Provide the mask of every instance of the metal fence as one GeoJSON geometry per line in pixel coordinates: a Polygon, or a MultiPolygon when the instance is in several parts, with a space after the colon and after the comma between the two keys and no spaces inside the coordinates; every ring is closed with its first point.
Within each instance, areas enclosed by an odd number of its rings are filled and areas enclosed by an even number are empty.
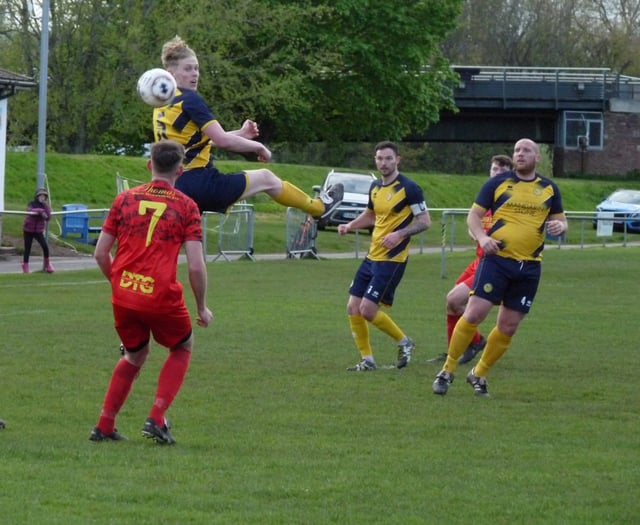
{"type": "MultiPolygon", "coordinates": [[[[582,249],[594,247],[617,246],[635,246],[640,245],[640,235],[635,239],[635,234],[628,231],[626,221],[633,219],[633,213],[616,213],[614,218],[613,213],[599,213],[592,211],[566,211],[569,227],[568,231],[560,237],[546,236],[546,248],[575,248],[582,249]]],[[[468,234],[466,222],[467,209],[435,209],[430,211],[435,225],[436,217],[440,214],[441,266],[441,277],[445,277],[446,267],[446,254],[456,249],[461,249],[465,247],[473,247],[473,242],[468,234]]]]}
{"type": "MultiPolygon", "coordinates": [[[[633,214],[598,214],[593,211],[567,211],[569,226],[568,232],[559,238],[546,237],[547,249],[583,249],[595,247],[618,246],[640,246],[640,235],[630,232],[626,226],[626,221],[634,219],[633,214]]],[[[210,253],[213,261],[220,259],[229,260],[234,257],[256,260],[254,252],[255,217],[253,206],[244,202],[233,206],[227,215],[207,212],[203,216],[203,248],[206,259],[210,253]]],[[[430,230],[417,235],[411,242],[411,252],[415,254],[440,252],[441,257],[441,278],[446,274],[447,254],[454,251],[474,250],[474,243],[467,233],[466,217],[469,209],[430,209],[433,224],[430,230]]],[[[285,248],[284,256],[290,258],[312,257],[318,259],[320,250],[316,221],[297,209],[289,208],[286,215],[285,248]]],[[[355,259],[366,256],[371,236],[364,232],[355,232],[354,236],[345,240],[345,249],[341,256],[352,254],[355,259]]],[[[72,243],[62,238],[62,220],[65,215],[80,212],[56,211],[48,226],[48,235],[57,241],[75,247],[72,243]]],[[[27,211],[0,211],[0,223],[14,231],[21,231],[21,223],[27,211]]],[[[81,212],[104,217],[108,209],[88,209],[81,212]]]]}
{"type": "Polygon", "coordinates": [[[286,214],[286,249],[288,258],[302,258],[309,257],[318,259],[316,244],[317,234],[317,223],[311,216],[295,208],[288,207],[286,214]]]}
{"type": "Polygon", "coordinates": [[[236,204],[225,214],[210,212],[204,212],[202,216],[203,238],[203,247],[206,259],[207,236],[210,232],[217,235],[217,253],[211,261],[215,261],[222,257],[228,261],[230,256],[244,257],[255,261],[253,254],[254,230],[255,217],[253,205],[242,202],[236,204]]]}

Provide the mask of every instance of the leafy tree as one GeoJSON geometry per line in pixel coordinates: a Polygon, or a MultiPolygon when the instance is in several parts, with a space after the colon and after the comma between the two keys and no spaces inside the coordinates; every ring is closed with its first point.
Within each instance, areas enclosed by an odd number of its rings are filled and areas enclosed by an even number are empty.
{"type": "Polygon", "coordinates": [[[580,11],[576,13],[577,25],[582,34],[587,35],[583,51],[585,56],[593,63],[603,64],[622,74],[640,76],[640,0],[585,0],[580,11]]]}
{"type": "MultiPolygon", "coordinates": [[[[146,2],[105,2],[98,0],[79,2],[71,0],[50,0],[50,14],[47,101],[47,136],[49,145],[57,151],[79,153],[103,148],[110,143],[114,147],[120,144],[142,143],[139,125],[130,125],[148,113],[147,109],[135,99],[135,80],[140,70],[140,54],[145,48],[145,39],[139,30],[143,20],[150,22],[145,16],[146,2]]],[[[22,71],[25,64],[39,64],[41,29],[38,18],[26,8],[23,0],[9,0],[8,8],[14,20],[13,28],[18,29],[5,56],[7,68],[22,71]]],[[[38,91],[18,95],[12,103],[10,118],[11,141],[35,143],[38,115],[33,109],[37,107],[38,91]]],[[[33,77],[40,78],[37,70],[33,67],[33,77]]]]}
{"type": "Polygon", "coordinates": [[[608,67],[617,72],[633,75],[640,75],[640,0],[465,0],[458,27],[448,37],[443,47],[445,55],[454,63],[465,64],[505,66],[593,67],[608,67]]]}
{"type": "Polygon", "coordinates": [[[447,56],[456,63],[499,66],[547,66],[558,67],[571,65],[575,60],[576,37],[574,13],[579,7],[580,0],[467,0],[457,29],[450,35],[445,46],[447,56]]]}
{"type": "MultiPolygon", "coordinates": [[[[151,138],[150,111],[135,95],[135,82],[141,71],[159,65],[160,45],[178,33],[197,51],[201,65],[201,90],[225,127],[232,128],[248,116],[259,120],[265,140],[360,140],[364,138],[399,138],[436,120],[441,107],[450,107],[451,99],[447,86],[453,77],[439,47],[443,38],[453,28],[462,0],[339,0],[335,1],[215,0],[207,3],[205,17],[201,3],[161,0],[86,0],[50,0],[51,13],[48,96],[48,144],[60,152],[84,152],[139,145],[151,138]]],[[[28,12],[27,0],[5,0],[12,30],[3,32],[9,42],[0,66],[20,71],[38,64],[40,29],[28,12]]],[[[37,92],[17,96],[10,112],[12,140],[33,140],[37,127],[37,92]]]]}

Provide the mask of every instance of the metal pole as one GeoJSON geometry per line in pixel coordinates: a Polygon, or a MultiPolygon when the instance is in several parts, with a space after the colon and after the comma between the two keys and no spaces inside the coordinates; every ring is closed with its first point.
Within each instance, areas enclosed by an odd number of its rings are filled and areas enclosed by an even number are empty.
{"type": "Polygon", "coordinates": [[[45,169],[46,135],[47,107],[47,88],[48,66],[49,15],[49,0],[44,0],[42,4],[41,33],[39,90],[38,125],[38,151],[37,174],[37,184],[36,188],[44,187],[45,169]]]}
{"type": "Polygon", "coordinates": [[[441,221],[441,254],[440,277],[442,280],[445,276],[446,254],[446,226],[447,214],[446,210],[442,212],[441,221]]]}

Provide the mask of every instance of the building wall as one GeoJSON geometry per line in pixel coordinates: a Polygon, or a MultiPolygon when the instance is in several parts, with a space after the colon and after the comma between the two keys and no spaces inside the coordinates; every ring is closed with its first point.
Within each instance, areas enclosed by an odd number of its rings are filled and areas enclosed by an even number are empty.
{"type": "Polygon", "coordinates": [[[604,113],[604,150],[588,150],[583,153],[577,150],[566,150],[558,147],[554,148],[554,176],[564,176],[582,173],[604,175],[624,175],[631,171],[640,171],[640,112],[621,112],[609,111],[604,113]]]}

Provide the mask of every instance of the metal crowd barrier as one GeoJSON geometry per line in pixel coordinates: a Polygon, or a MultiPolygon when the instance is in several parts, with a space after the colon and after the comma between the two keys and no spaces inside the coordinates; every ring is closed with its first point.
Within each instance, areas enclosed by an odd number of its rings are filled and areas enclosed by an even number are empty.
{"type": "Polygon", "coordinates": [[[227,214],[204,212],[202,216],[203,226],[203,247],[206,259],[207,235],[209,231],[217,233],[217,253],[211,261],[215,261],[222,257],[229,262],[231,256],[245,257],[255,262],[253,243],[255,218],[253,204],[237,203],[231,207],[227,214]],[[210,228],[209,223],[210,219],[217,221],[216,225],[210,228]]]}

